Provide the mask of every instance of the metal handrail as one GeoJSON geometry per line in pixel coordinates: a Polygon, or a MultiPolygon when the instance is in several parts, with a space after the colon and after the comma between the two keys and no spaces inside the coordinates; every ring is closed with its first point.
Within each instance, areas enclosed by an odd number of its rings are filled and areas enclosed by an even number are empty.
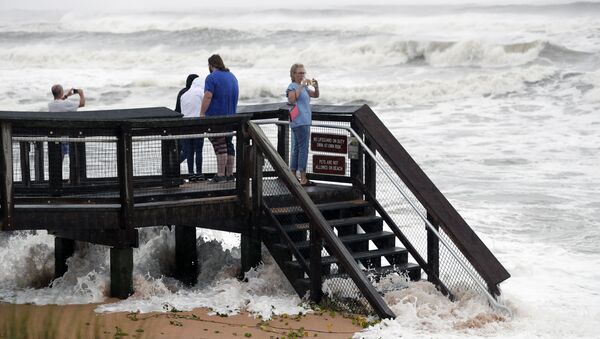
{"type": "MultiPolygon", "coordinates": [[[[312,124],[311,127],[335,128],[348,131],[360,144],[367,154],[373,159],[388,178],[421,219],[425,222],[427,229],[433,233],[470,277],[486,296],[493,307],[506,313],[512,317],[512,311],[506,306],[501,304],[491,295],[486,287],[482,285],[480,281],[473,274],[455,251],[449,245],[446,240],[442,238],[440,234],[427,218],[417,207],[405,193],[387,169],[383,166],[383,162],[376,157],[376,156],[364,142],[360,136],[350,127],[337,125],[323,124],[312,124]]],[[[260,125],[266,124],[289,125],[289,122],[285,121],[268,121],[263,122],[254,122],[260,125]]]]}
{"type": "MultiPolygon", "coordinates": [[[[69,142],[76,143],[99,142],[106,142],[106,143],[118,141],[118,138],[113,136],[80,137],[36,137],[18,136],[12,138],[13,141],[18,142],[69,142]]],[[[236,132],[206,133],[204,133],[173,135],[132,136],[132,141],[136,142],[147,141],[170,140],[217,137],[222,137],[235,136],[236,132]]]]}

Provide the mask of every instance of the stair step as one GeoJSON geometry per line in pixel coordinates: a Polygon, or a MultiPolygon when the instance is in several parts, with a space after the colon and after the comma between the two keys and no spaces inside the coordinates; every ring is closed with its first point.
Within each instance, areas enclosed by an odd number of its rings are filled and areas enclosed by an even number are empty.
{"type": "MultiPolygon", "coordinates": [[[[392,255],[399,254],[407,253],[407,250],[405,248],[397,247],[393,247],[391,248],[381,249],[359,252],[351,253],[354,259],[357,260],[375,258],[392,255]]],[[[337,259],[333,256],[322,257],[322,264],[328,264],[337,263],[337,259]]]]}
{"type": "MultiPolygon", "coordinates": [[[[382,277],[395,272],[402,273],[406,273],[411,281],[417,281],[421,279],[421,268],[418,264],[412,263],[404,263],[391,266],[372,268],[366,271],[364,271],[367,276],[374,275],[375,279],[378,280],[382,277]]],[[[325,278],[343,277],[349,275],[341,273],[343,274],[335,274],[325,278]]]]}
{"type": "MultiPolygon", "coordinates": [[[[406,254],[407,250],[403,248],[399,247],[394,247],[392,248],[380,249],[361,252],[356,252],[351,254],[355,260],[361,260],[375,258],[379,258],[384,256],[388,256],[402,254],[406,254]]],[[[321,264],[324,265],[337,264],[337,259],[333,256],[327,256],[321,258],[321,264]]],[[[285,263],[287,266],[296,268],[302,270],[301,264],[296,261],[286,261],[285,263]]]]}
{"type": "MultiPolygon", "coordinates": [[[[365,207],[369,206],[369,202],[364,200],[358,199],[359,200],[342,201],[338,202],[324,203],[316,205],[319,210],[322,211],[337,210],[354,208],[365,207]]],[[[302,210],[295,206],[293,207],[283,207],[271,208],[272,213],[276,216],[280,216],[300,213],[302,210]]]]}
{"type": "MultiPolygon", "coordinates": [[[[340,228],[359,224],[375,222],[383,220],[380,216],[362,216],[360,217],[355,217],[339,219],[328,220],[329,224],[333,227],[340,228]]],[[[295,224],[283,225],[283,229],[287,232],[301,231],[305,231],[310,229],[310,223],[299,223],[295,224]]]]}
{"type": "MultiPolygon", "coordinates": [[[[361,217],[353,217],[349,218],[337,219],[328,220],[331,226],[339,228],[344,227],[350,226],[358,224],[362,224],[376,222],[383,220],[380,216],[363,216],[361,217]]],[[[294,224],[282,225],[284,231],[288,232],[308,231],[310,228],[310,223],[306,222],[307,223],[298,223],[294,224]]],[[[262,226],[262,230],[266,232],[274,234],[277,233],[276,227],[268,226],[262,226]]]]}
{"type": "MultiPolygon", "coordinates": [[[[421,269],[419,265],[412,263],[397,264],[399,265],[380,267],[374,268],[367,270],[362,270],[365,276],[374,278],[375,281],[379,281],[380,278],[392,273],[399,273],[401,274],[406,273],[411,281],[419,281],[421,278],[421,269]]],[[[310,278],[300,278],[302,279],[297,279],[296,284],[303,287],[305,290],[310,288],[310,278]]],[[[322,280],[336,278],[340,278],[344,279],[349,277],[348,273],[339,273],[341,274],[323,275],[322,280]]]]}
{"type": "MultiPolygon", "coordinates": [[[[344,244],[348,244],[356,242],[363,241],[376,240],[391,237],[395,237],[394,233],[386,231],[378,231],[378,232],[358,234],[354,234],[340,237],[339,238],[344,244]]],[[[306,248],[310,247],[310,241],[303,241],[301,242],[296,242],[295,245],[298,249],[306,248]]]]}

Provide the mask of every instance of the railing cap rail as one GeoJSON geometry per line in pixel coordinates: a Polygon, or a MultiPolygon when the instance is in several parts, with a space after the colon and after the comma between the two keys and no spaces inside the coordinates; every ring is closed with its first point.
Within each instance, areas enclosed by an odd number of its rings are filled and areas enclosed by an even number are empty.
{"type": "Polygon", "coordinates": [[[119,121],[133,119],[180,118],[182,114],[164,107],[149,107],[147,108],[121,109],[105,110],[92,110],[90,111],[84,110],[76,112],[39,112],[17,111],[0,111],[0,120],[13,121],[29,121],[33,120],[54,121],[59,120],[82,121],[119,121]]]}
{"type": "MultiPolygon", "coordinates": [[[[95,123],[105,123],[104,126],[109,126],[111,122],[121,122],[127,120],[145,120],[168,119],[178,119],[182,117],[181,113],[176,112],[166,107],[149,107],[145,108],[121,109],[97,110],[84,110],[76,112],[43,112],[21,111],[0,111],[0,121],[12,122],[14,123],[35,121],[41,124],[45,122],[57,122],[66,121],[76,123],[94,122],[95,123]]],[[[264,119],[273,118],[284,112],[288,111],[291,106],[285,102],[276,103],[243,105],[238,106],[236,115],[228,116],[228,118],[242,114],[250,114],[252,119],[264,119]]],[[[361,108],[361,105],[311,105],[312,112],[317,115],[323,114],[340,115],[346,115],[351,116],[361,108]]],[[[213,119],[210,123],[217,123],[213,119]]]]}

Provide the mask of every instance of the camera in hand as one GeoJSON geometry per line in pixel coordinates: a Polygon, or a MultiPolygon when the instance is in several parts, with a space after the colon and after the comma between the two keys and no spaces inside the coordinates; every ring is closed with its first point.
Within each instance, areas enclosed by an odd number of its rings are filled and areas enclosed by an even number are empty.
{"type": "Polygon", "coordinates": [[[77,89],[73,89],[73,94],[78,94],[78,90],[77,89]]]}

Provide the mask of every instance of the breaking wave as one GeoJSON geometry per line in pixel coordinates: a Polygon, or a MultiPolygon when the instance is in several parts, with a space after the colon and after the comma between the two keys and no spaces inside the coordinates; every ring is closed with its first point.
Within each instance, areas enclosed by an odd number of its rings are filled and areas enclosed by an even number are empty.
{"type": "Polygon", "coordinates": [[[391,39],[387,37],[373,36],[363,39],[349,39],[341,36],[338,40],[326,37],[332,33],[325,31],[309,33],[316,38],[303,46],[288,46],[285,37],[290,32],[282,32],[261,38],[237,31],[226,31],[215,29],[199,29],[185,32],[150,31],[116,35],[112,33],[79,33],[67,40],[63,36],[46,33],[26,33],[18,32],[4,33],[4,47],[0,51],[0,62],[8,67],[17,67],[34,64],[40,67],[57,67],[66,63],[73,66],[90,67],[103,67],[114,69],[133,66],[150,68],[171,65],[175,68],[182,65],[201,64],[204,57],[216,49],[227,55],[229,63],[238,68],[269,67],[287,66],[291,61],[300,58],[310,65],[321,67],[362,68],[374,65],[391,66],[415,63],[424,63],[434,67],[478,67],[489,68],[517,66],[537,61],[564,62],[584,61],[591,54],[574,50],[546,41],[536,40],[522,43],[500,44],[479,40],[449,41],[423,41],[391,39]]]}

